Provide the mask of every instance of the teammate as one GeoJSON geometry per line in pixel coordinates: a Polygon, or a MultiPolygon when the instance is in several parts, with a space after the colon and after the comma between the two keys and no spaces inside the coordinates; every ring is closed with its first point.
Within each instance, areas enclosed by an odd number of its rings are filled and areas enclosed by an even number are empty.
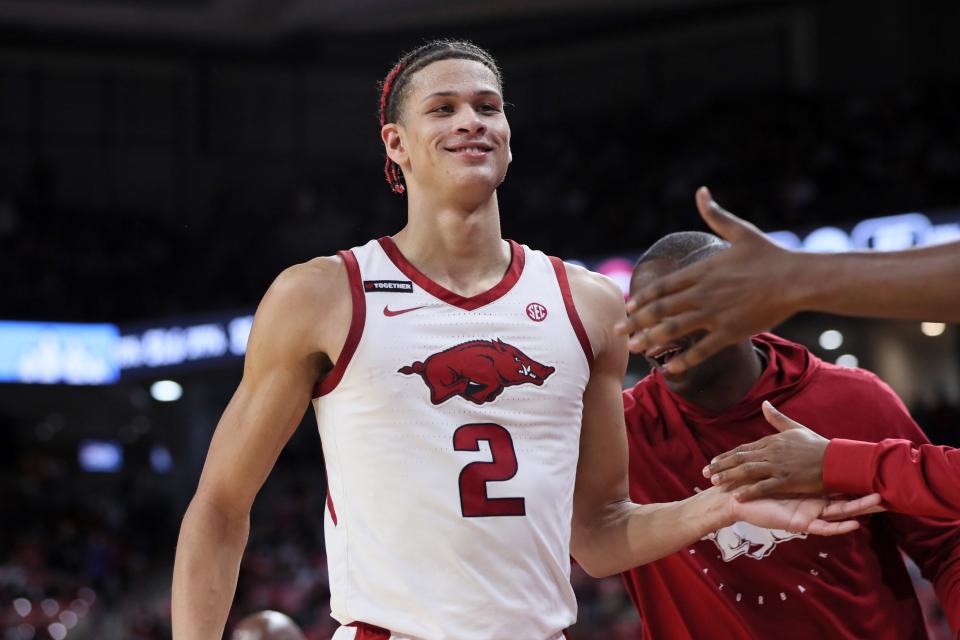
{"type": "Polygon", "coordinates": [[[556,640],[575,619],[576,602],[568,579],[570,553],[592,575],[607,575],[653,560],[736,520],[826,534],[853,531],[858,522],[827,523],[819,517],[848,512],[817,499],[740,503],[719,487],[672,504],[638,506],[628,500],[621,387],[627,356],[625,340],[611,329],[624,313],[622,295],[611,281],[501,238],[496,190],[512,157],[499,68],[488,53],[467,42],[429,43],[404,56],[385,78],[380,105],[388,184],[407,197],[408,223],[398,234],[285,270],[270,287],[255,316],[241,382],[214,434],[199,485],[182,523],[173,582],[173,623],[175,640],[219,638],[229,609],[248,532],[250,504],[312,398],[329,476],[325,528],[333,617],[343,624],[334,638],[423,638],[556,640]]]}
{"type": "MultiPolygon", "coordinates": [[[[660,638],[770,638],[905,639],[926,637],[921,610],[897,546],[909,554],[933,583],[954,630],[960,626],[960,523],[886,513],[871,516],[855,534],[830,539],[800,536],[786,528],[755,527],[744,523],[721,527],[679,553],[625,573],[625,580],[651,638],[660,638]]],[[[624,394],[629,443],[631,499],[642,503],[682,499],[710,486],[702,474],[704,465],[718,454],[773,432],[761,413],[761,403],[772,401],[802,420],[818,419],[824,436],[870,440],[893,437],[921,444],[927,440],[894,393],[870,372],[823,363],[803,347],[766,333],[735,343],[680,375],[665,373],[666,365],[706,338],[702,331],[645,352],[654,372],[624,394]]],[[[666,236],[651,247],[635,269],[631,289],[639,290],[685,266],[723,252],[726,243],[706,233],[688,232],[666,236]]]]}
{"type": "MultiPolygon", "coordinates": [[[[721,349],[774,326],[800,310],[814,310],[858,316],[960,321],[960,242],[898,252],[869,252],[826,255],[786,251],[769,240],[755,227],[721,208],[703,187],[696,194],[697,207],[710,228],[733,244],[729,251],[680,270],[635,291],[629,304],[630,318],[618,330],[634,334],[629,347],[638,353],[656,347],[694,330],[709,329],[709,335],[667,365],[666,370],[678,374],[700,363],[721,349]]],[[[757,483],[741,492],[744,499],[823,490],[819,482],[796,483],[796,477],[822,477],[827,490],[855,493],[880,493],[887,508],[905,513],[955,518],[960,516],[960,450],[893,439],[879,443],[817,437],[813,431],[792,429],[753,445],[744,445],[720,460],[705,473],[718,473],[738,463],[750,465],[724,474],[724,480],[757,483]],[[797,448],[804,447],[813,457],[799,458],[797,448]]],[[[771,424],[790,424],[774,417],[771,424]]]]}
{"type": "Polygon", "coordinates": [[[306,640],[302,631],[290,617],[277,611],[265,610],[247,616],[238,622],[231,635],[231,640],[306,640]]]}

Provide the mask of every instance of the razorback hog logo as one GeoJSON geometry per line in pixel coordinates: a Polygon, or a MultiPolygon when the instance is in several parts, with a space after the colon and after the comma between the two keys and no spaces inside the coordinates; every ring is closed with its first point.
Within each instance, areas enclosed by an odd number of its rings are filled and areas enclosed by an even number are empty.
{"type": "Polygon", "coordinates": [[[701,540],[712,540],[720,551],[724,561],[729,562],[740,556],[745,555],[750,558],[760,560],[770,555],[778,544],[793,539],[807,539],[807,533],[796,533],[784,530],[762,528],[749,523],[740,521],[709,534],[701,540]]]}
{"type": "Polygon", "coordinates": [[[398,370],[404,375],[419,374],[430,390],[431,402],[436,405],[458,395],[476,404],[481,404],[495,400],[506,387],[530,383],[539,386],[555,371],[554,367],[544,365],[530,358],[514,346],[498,340],[476,340],[462,343],[398,370]]]}

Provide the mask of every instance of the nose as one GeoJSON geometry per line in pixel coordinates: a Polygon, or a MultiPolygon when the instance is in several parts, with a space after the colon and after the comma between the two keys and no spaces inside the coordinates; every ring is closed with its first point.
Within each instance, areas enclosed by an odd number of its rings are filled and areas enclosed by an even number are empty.
{"type": "Polygon", "coordinates": [[[461,110],[461,116],[457,122],[457,132],[462,134],[477,135],[481,135],[486,132],[486,126],[481,119],[476,111],[472,107],[468,107],[461,110]]]}

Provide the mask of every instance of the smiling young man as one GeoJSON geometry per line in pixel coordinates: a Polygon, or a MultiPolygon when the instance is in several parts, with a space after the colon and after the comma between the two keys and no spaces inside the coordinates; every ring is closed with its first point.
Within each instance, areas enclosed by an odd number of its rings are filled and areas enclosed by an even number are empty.
{"type": "MultiPolygon", "coordinates": [[[[676,554],[623,574],[650,638],[691,639],[817,638],[902,640],[926,638],[923,616],[898,548],[908,553],[932,582],[955,627],[960,620],[960,523],[887,513],[870,516],[854,534],[833,538],[813,538],[785,528],[758,527],[743,522],[721,527],[676,554]]],[[[630,456],[630,493],[636,502],[678,501],[712,486],[703,476],[704,468],[716,455],[775,432],[761,413],[762,403],[768,400],[793,416],[816,424],[824,436],[876,441],[886,438],[903,438],[919,444],[927,441],[896,395],[872,373],[823,363],[801,346],[766,333],[734,343],[679,375],[664,372],[665,365],[706,337],[703,330],[645,352],[653,372],[624,394],[630,456]]],[[[696,231],[667,235],[651,247],[638,261],[630,287],[636,292],[679,269],[726,250],[729,245],[715,236],[696,231]]]]}
{"type": "Polygon", "coordinates": [[[576,603],[569,581],[570,553],[594,575],[608,575],[665,555],[738,518],[825,534],[853,530],[857,522],[828,523],[818,518],[829,508],[819,499],[739,503],[719,487],[669,505],[638,505],[628,501],[621,387],[627,356],[625,341],[612,328],[625,314],[622,295],[614,283],[501,237],[497,193],[510,161],[510,129],[504,113],[500,72],[490,55],[468,42],[432,42],[402,57],[383,83],[380,107],[388,184],[407,197],[407,225],[393,236],[288,269],[274,282],[257,311],[240,385],[216,429],[200,482],[182,525],[174,573],[173,616],[175,640],[219,638],[233,596],[253,499],[311,400],[317,415],[328,479],[325,532],[333,616],[343,624],[334,638],[491,639],[557,640],[576,617],[576,603]]]}

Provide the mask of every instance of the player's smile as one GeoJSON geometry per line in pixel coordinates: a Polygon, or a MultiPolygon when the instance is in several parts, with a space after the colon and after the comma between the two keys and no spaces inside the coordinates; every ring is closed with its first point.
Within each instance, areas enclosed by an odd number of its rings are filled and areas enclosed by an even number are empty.
{"type": "Polygon", "coordinates": [[[489,153],[493,151],[494,147],[488,144],[480,142],[465,142],[458,144],[445,147],[446,151],[453,153],[458,156],[470,159],[481,159],[486,158],[489,153]]]}

